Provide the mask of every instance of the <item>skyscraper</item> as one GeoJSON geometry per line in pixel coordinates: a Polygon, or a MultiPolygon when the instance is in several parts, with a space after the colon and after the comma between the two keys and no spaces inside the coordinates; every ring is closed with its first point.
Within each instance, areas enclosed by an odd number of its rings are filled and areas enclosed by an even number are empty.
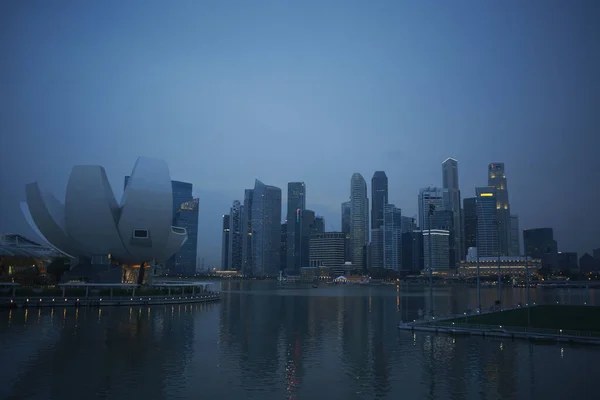
{"type": "Polygon", "coordinates": [[[368,243],[369,239],[369,233],[368,231],[369,225],[367,187],[365,180],[360,173],[354,173],[351,179],[351,191],[350,195],[351,211],[351,229],[352,263],[358,268],[365,269],[365,247],[368,243]]]}
{"type": "Polygon", "coordinates": [[[341,208],[342,221],[341,222],[342,232],[346,235],[345,240],[345,261],[351,261],[352,257],[351,244],[351,201],[346,202],[342,203],[341,208]]]}
{"type": "Polygon", "coordinates": [[[430,266],[435,271],[442,270],[446,270],[449,268],[450,260],[450,232],[447,230],[432,229],[423,231],[423,244],[425,249],[428,249],[431,245],[431,252],[428,251],[424,251],[424,259],[425,269],[429,270],[430,266]],[[430,258],[430,253],[431,255],[431,261],[430,258]]]}
{"type": "Polygon", "coordinates": [[[311,234],[324,233],[325,231],[325,221],[323,216],[315,216],[315,220],[311,230],[311,234]]]}
{"type": "Polygon", "coordinates": [[[556,242],[553,237],[553,228],[539,228],[537,229],[525,229],[523,232],[525,251],[525,255],[541,261],[542,268],[551,269],[558,269],[558,247],[556,242]]]}
{"type": "Polygon", "coordinates": [[[476,239],[478,255],[481,257],[494,257],[498,255],[499,246],[498,245],[498,235],[499,231],[497,222],[496,201],[497,203],[495,187],[486,186],[488,187],[476,187],[476,213],[477,235],[476,239]]]}
{"type": "Polygon", "coordinates": [[[344,232],[329,232],[325,233],[316,233],[311,235],[310,242],[309,261],[310,267],[339,267],[343,264],[345,260],[344,256],[345,236],[344,232]]]}
{"type": "Polygon", "coordinates": [[[300,268],[307,267],[309,266],[309,246],[310,238],[311,234],[315,228],[315,212],[311,210],[305,210],[300,211],[300,243],[299,247],[300,251],[299,268],[294,271],[294,275],[300,275],[300,268]]]}
{"type": "Polygon", "coordinates": [[[435,210],[450,210],[450,197],[448,191],[437,187],[429,187],[427,188],[420,189],[418,203],[418,208],[419,228],[422,230],[427,230],[429,226],[429,222],[428,213],[431,205],[435,206],[435,210]]]}
{"type": "Polygon", "coordinates": [[[511,241],[510,245],[509,254],[511,256],[520,256],[520,243],[519,226],[519,222],[518,215],[510,215],[510,226],[511,232],[510,237],[511,241]]]}
{"type": "Polygon", "coordinates": [[[383,268],[397,271],[401,270],[402,253],[402,222],[401,209],[397,208],[392,204],[386,204],[384,207],[384,222],[382,227],[383,261],[383,268]]]}
{"type": "Polygon", "coordinates": [[[499,233],[498,241],[500,254],[508,257],[511,243],[510,211],[509,198],[507,188],[507,182],[505,172],[504,163],[490,163],[488,169],[488,186],[493,186],[496,190],[496,194],[497,220],[499,225],[498,229],[499,233]]]}
{"type": "Polygon", "coordinates": [[[371,183],[371,190],[372,194],[371,199],[371,241],[370,250],[371,254],[370,263],[371,267],[383,267],[383,232],[384,208],[388,201],[388,179],[384,171],[375,171],[371,183]]]}
{"type": "Polygon", "coordinates": [[[229,248],[228,250],[229,254],[228,258],[230,265],[230,270],[242,271],[242,240],[243,236],[242,234],[243,230],[242,221],[242,208],[241,203],[237,200],[235,200],[230,210],[230,233],[229,248]]]}
{"type": "Polygon", "coordinates": [[[230,215],[226,214],[222,216],[222,245],[221,266],[221,270],[229,270],[229,251],[230,245],[229,247],[230,237],[230,215]]]}
{"type": "Polygon", "coordinates": [[[451,250],[455,256],[454,262],[457,264],[461,260],[463,253],[464,240],[462,236],[461,222],[462,218],[461,213],[461,196],[459,188],[458,169],[458,161],[452,158],[447,158],[442,164],[442,174],[443,188],[448,191],[449,197],[449,207],[453,214],[454,223],[453,224],[451,250]]]}
{"type": "Polygon", "coordinates": [[[467,252],[469,248],[477,246],[477,217],[476,210],[477,198],[473,197],[474,198],[467,198],[463,199],[463,209],[464,245],[464,251],[462,255],[463,259],[466,259],[467,252]]]}
{"type": "Polygon", "coordinates": [[[432,229],[440,230],[444,230],[449,232],[449,251],[448,249],[449,257],[449,263],[448,268],[454,268],[458,262],[456,261],[457,257],[455,251],[455,247],[452,245],[455,243],[454,238],[454,231],[455,233],[454,224],[454,213],[450,210],[435,210],[431,216],[431,225],[432,229]]]}
{"type": "Polygon", "coordinates": [[[279,252],[281,243],[281,210],[282,204],[281,189],[273,186],[266,185],[258,180],[256,180],[252,200],[252,263],[252,274],[255,276],[277,276],[280,269],[280,256],[279,252]]]}
{"type": "Polygon", "coordinates": [[[242,270],[244,275],[251,275],[253,270],[252,241],[252,217],[253,201],[254,189],[245,189],[244,202],[242,209],[242,270]]]}
{"type": "Polygon", "coordinates": [[[300,218],[301,212],[306,208],[306,188],[304,182],[288,182],[286,223],[287,225],[287,242],[286,269],[290,274],[297,275],[301,266],[301,251],[300,247],[301,237],[301,222],[300,218]]]}

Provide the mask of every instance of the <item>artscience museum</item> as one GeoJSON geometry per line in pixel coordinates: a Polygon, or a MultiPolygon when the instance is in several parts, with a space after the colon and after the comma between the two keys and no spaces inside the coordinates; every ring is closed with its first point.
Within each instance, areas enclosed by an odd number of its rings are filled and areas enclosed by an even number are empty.
{"type": "Polygon", "coordinates": [[[136,162],[121,200],[117,201],[110,185],[104,168],[100,166],[83,165],[73,167],[68,182],[64,201],[60,200],[51,193],[44,191],[36,181],[26,185],[26,201],[20,205],[27,220],[33,229],[50,245],[72,259],[73,268],[65,275],[65,279],[95,282],[120,282],[143,283],[151,273],[151,267],[165,263],[187,240],[186,228],[173,226],[173,199],[170,173],[165,161],[140,156],[136,162]]]}

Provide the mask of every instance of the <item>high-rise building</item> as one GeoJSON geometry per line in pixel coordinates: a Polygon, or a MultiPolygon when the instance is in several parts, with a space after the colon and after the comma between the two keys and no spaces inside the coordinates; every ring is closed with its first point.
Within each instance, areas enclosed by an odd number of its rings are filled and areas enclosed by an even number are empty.
{"type": "Polygon", "coordinates": [[[462,255],[462,259],[466,260],[466,256],[469,248],[473,248],[477,246],[477,215],[476,211],[477,197],[467,198],[463,199],[463,208],[462,212],[463,218],[462,225],[463,223],[464,251],[462,255]]]}
{"type": "Polygon", "coordinates": [[[402,233],[411,232],[418,229],[417,228],[415,218],[403,216],[401,217],[402,221],[402,233]]]}
{"type": "Polygon", "coordinates": [[[520,251],[520,243],[519,226],[519,222],[518,215],[510,215],[510,227],[511,231],[510,236],[511,241],[509,251],[509,256],[519,256],[521,252],[520,251]]]}
{"type": "Polygon", "coordinates": [[[401,269],[402,255],[402,222],[401,209],[397,208],[392,204],[384,204],[384,221],[382,229],[383,257],[383,267],[397,272],[401,269]]]}
{"type": "Polygon", "coordinates": [[[316,233],[311,235],[310,240],[309,261],[310,267],[339,267],[344,263],[345,259],[344,255],[345,249],[345,239],[346,235],[342,232],[328,232],[324,233],[316,233]]]}
{"type": "Polygon", "coordinates": [[[370,250],[371,254],[370,263],[370,267],[383,267],[383,239],[382,228],[384,216],[384,208],[388,201],[388,179],[384,171],[375,171],[371,181],[371,239],[370,250]]]}
{"type": "MultiPolygon", "coordinates": [[[[402,233],[401,237],[400,264],[400,269],[402,272],[408,274],[419,270],[414,259],[416,253],[417,258],[421,252],[415,252],[415,232],[417,229],[415,219],[411,217],[401,216],[401,229],[402,233]]],[[[420,242],[422,248],[422,235],[419,230],[420,242]]]]}
{"type": "Polygon", "coordinates": [[[477,250],[480,257],[491,257],[498,256],[499,247],[498,246],[498,234],[499,230],[497,221],[496,202],[496,189],[491,185],[486,187],[476,187],[476,216],[477,236],[476,238],[477,250]]]}
{"type": "Polygon", "coordinates": [[[452,261],[457,265],[460,261],[464,251],[464,242],[461,225],[462,221],[461,202],[461,196],[459,188],[458,169],[458,161],[452,158],[447,158],[442,164],[442,174],[443,188],[448,191],[449,199],[449,207],[453,214],[454,223],[453,221],[451,250],[456,258],[452,261]]]}
{"type": "Polygon", "coordinates": [[[342,232],[346,235],[345,244],[345,261],[351,261],[352,257],[351,244],[351,201],[346,202],[342,203],[341,208],[342,221],[341,222],[342,232]]]}
{"type": "Polygon", "coordinates": [[[230,270],[241,271],[242,269],[242,256],[243,252],[242,249],[243,241],[242,208],[241,203],[237,200],[235,200],[230,210],[230,231],[229,250],[228,248],[229,255],[228,257],[230,270]]]}
{"type": "Polygon", "coordinates": [[[429,222],[428,213],[432,204],[436,210],[450,210],[450,197],[448,191],[440,188],[432,187],[424,188],[419,191],[418,208],[419,228],[422,230],[427,230],[429,226],[429,222]]]}
{"type": "Polygon", "coordinates": [[[542,268],[553,269],[558,269],[558,254],[557,243],[553,237],[553,228],[539,228],[537,229],[525,229],[523,232],[525,255],[535,260],[541,260],[542,268]]]}
{"type": "Polygon", "coordinates": [[[449,232],[449,263],[448,268],[453,268],[457,265],[454,243],[455,245],[454,236],[454,224],[455,220],[454,217],[454,213],[450,210],[435,210],[431,216],[431,225],[432,229],[445,230],[449,232]]]}
{"type": "Polygon", "coordinates": [[[511,218],[508,191],[504,163],[491,163],[488,167],[488,186],[493,186],[496,190],[496,199],[498,231],[498,243],[501,256],[508,256],[510,252],[510,247],[512,242],[511,237],[511,226],[510,228],[511,218]]]}
{"type": "Polygon", "coordinates": [[[301,236],[301,221],[300,216],[302,212],[306,207],[306,188],[304,182],[289,182],[287,196],[287,212],[286,216],[287,232],[287,245],[286,270],[291,274],[298,275],[301,267],[301,250],[300,246],[301,236]]]}
{"type": "Polygon", "coordinates": [[[557,252],[558,265],[558,269],[562,271],[576,270],[579,268],[578,259],[578,254],[575,252],[557,252]]]}
{"type": "Polygon", "coordinates": [[[267,185],[256,179],[252,201],[252,258],[253,262],[252,269],[253,276],[277,276],[279,272],[281,236],[281,210],[282,204],[281,189],[273,186],[267,185]]]}
{"type": "Polygon", "coordinates": [[[221,270],[225,271],[230,269],[229,256],[230,256],[229,252],[230,244],[229,246],[230,238],[230,215],[226,214],[222,218],[222,245],[221,266],[221,270]]]}
{"type": "Polygon", "coordinates": [[[354,266],[363,270],[366,268],[365,261],[366,256],[365,251],[365,247],[369,241],[369,220],[368,207],[367,186],[365,181],[360,173],[354,173],[351,179],[351,191],[350,195],[351,211],[351,230],[350,234],[351,238],[352,254],[351,260],[354,266]]]}
{"type": "Polygon", "coordinates": [[[293,271],[295,275],[299,275],[301,268],[309,266],[310,244],[310,236],[314,229],[315,221],[315,212],[311,210],[304,210],[300,212],[300,242],[299,246],[300,252],[299,268],[293,271]]]}
{"type": "Polygon", "coordinates": [[[323,216],[315,216],[315,220],[311,230],[311,234],[324,233],[325,231],[325,221],[323,216]]]}
{"type": "MultiPolygon", "coordinates": [[[[192,191],[193,187],[191,183],[176,181],[171,181],[172,189],[172,195],[173,225],[183,227],[187,230],[188,239],[178,252],[171,257],[166,263],[167,269],[171,275],[193,276],[196,273],[197,255],[198,220],[199,204],[198,198],[193,198],[192,191]]],[[[124,181],[124,188],[127,186],[130,176],[125,176],[124,181]]]]}
{"type": "Polygon", "coordinates": [[[286,266],[287,260],[287,223],[283,223],[282,225],[281,223],[281,236],[280,257],[280,270],[284,270],[286,266]]]}
{"type": "Polygon", "coordinates": [[[252,242],[252,236],[253,232],[252,227],[252,215],[253,205],[254,189],[245,189],[244,202],[242,209],[242,270],[244,275],[252,275],[253,267],[252,242]]]}
{"type": "Polygon", "coordinates": [[[424,258],[425,270],[429,271],[429,267],[435,271],[444,270],[448,270],[450,263],[450,232],[447,230],[432,229],[423,231],[424,258]],[[431,252],[428,251],[430,245],[431,247],[431,252]],[[430,254],[431,256],[431,262],[430,259],[430,254]]]}

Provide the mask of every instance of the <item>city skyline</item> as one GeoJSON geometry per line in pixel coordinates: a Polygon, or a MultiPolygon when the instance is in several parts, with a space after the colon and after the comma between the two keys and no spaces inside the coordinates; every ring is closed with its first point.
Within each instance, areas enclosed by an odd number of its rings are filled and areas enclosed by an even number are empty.
{"type": "Polygon", "coordinates": [[[19,202],[24,200],[24,184],[35,180],[58,196],[65,192],[68,173],[73,165],[103,164],[116,196],[121,195],[122,179],[137,154],[161,158],[169,164],[172,178],[194,184],[193,196],[199,199],[198,257],[207,265],[219,265],[222,217],[235,199],[240,201],[256,177],[285,191],[288,182],[305,181],[309,189],[306,207],[325,217],[327,231],[340,230],[340,203],[348,199],[348,178],[357,170],[367,179],[377,170],[385,171],[389,181],[389,202],[402,209],[403,216],[417,215],[416,195],[421,187],[442,186],[439,164],[449,156],[459,161],[461,198],[474,197],[474,187],[487,184],[487,165],[493,162],[504,162],[510,187],[510,212],[519,216],[519,229],[553,227],[560,250],[587,253],[600,244],[600,216],[592,199],[600,196],[596,173],[596,149],[600,148],[599,121],[595,110],[600,98],[597,2],[581,2],[576,5],[535,0],[521,3],[408,4],[389,0],[377,8],[358,3],[342,7],[310,1],[292,5],[186,3],[171,7],[148,1],[140,14],[138,4],[66,2],[61,12],[47,2],[0,3],[6,23],[0,24],[0,44],[6,51],[0,81],[4,89],[0,102],[0,143],[9,150],[0,160],[0,231],[35,236],[20,215],[19,202]]]}

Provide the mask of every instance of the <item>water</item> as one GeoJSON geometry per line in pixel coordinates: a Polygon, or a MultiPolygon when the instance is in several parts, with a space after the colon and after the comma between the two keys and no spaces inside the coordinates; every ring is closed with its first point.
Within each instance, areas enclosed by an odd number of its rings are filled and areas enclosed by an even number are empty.
{"type": "MultiPolygon", "coordinates": [[[[597,361],[600,356],[600,348],[557,344],[531,344],[526,341],[440,335],[400,331],[395,327],[399,321],[417,318],[419,309],[427,310],[429,298],[426,287],[373,287],[342,286],[285,288],[266,282],[224,282],[222,286],[223,297],[220,303],[170,306],[88,309],[61,308],[51,309],[22,309],[0,312],[0,398],[17,399],[185,399],[189,398],[228,399],[399,399],[478,399],[595,398],[595,384],[600,377],[597,361]]],[[[434,298],[436,315],[475,308],[476,290],[460,285],[436,288],[434,298]]],[[[566,301],[577,302],[593,300],[593,292],[531,289],[532,301],[545,302],[566,301]]],[[[524,302],[524,290],[506,288],[503,294],[506,303],[524,302]]],[[[482,304],[491,304],[496,296],[496,288],[483,288],[482,304]]]]}

